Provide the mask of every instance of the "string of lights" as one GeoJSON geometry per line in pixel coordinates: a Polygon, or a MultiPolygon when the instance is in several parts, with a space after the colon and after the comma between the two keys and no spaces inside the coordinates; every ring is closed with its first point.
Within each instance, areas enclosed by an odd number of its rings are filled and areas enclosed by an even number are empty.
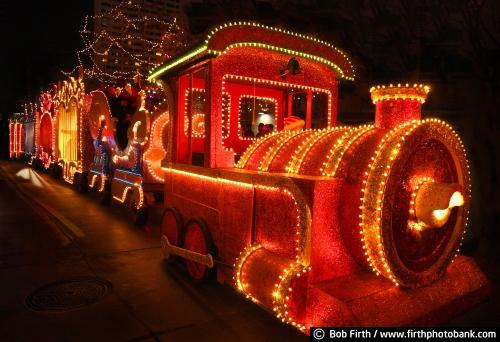
{"type": "Polygon", "coordinates": [[[74,76],[78,72],[83,77],[95,79],[101,82],[114,82],[132,78],[138,74],[142,76],[146,75],[148,70],[164,62],[185,46],[186,40],[185,32],[180,26],[175,18],[168,17],[144,7],[141,1],[128,0],[120,2],[116,7],[92,16],[86,16],[80,34],[84,46],[76,52],[78,64],[71,72],[62,72],[67,76],[74,76]],[[152,34],[153,31],[161,34],[152,34]]]}

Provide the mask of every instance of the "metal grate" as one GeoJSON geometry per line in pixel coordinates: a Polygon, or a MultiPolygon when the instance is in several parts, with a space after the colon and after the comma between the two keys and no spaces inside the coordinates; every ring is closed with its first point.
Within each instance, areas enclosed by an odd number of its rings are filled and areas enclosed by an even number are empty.
{"type": "Polygon", "coordinates": [[[112,284],[108,281],[100,278],[92,277],[77,277],[75,278],[65,279],[44,285],[33,292],[26,298],[26,305],[31,309],[37,311],[41,311],[58,312],[76,309],[92,304],[99,301],[110,293],[112,289],[112,284]]]}

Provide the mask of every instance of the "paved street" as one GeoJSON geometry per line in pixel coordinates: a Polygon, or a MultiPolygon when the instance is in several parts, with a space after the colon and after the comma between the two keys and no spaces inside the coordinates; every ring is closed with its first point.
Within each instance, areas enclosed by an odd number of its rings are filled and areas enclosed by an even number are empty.
{"type": "Polygon", "coordinates": [[[35,172],[22,163],[0,161],[0,340],[5,341],[209,341],[273,341],[278,340],[297,341],[308,340],[306,336],[279,322],[269,313],[243,299],[230,288],[217,284],[193,285],[182,272],[164,263],[159,245],[159,224],[140,229],[133,226],[118,207],[104,208],[88,195],[77,194],[70,186],[35,172]],[[92,276],[108,280],[113,285],[110,294],[93,304],[77,309],[54,312],[41,312],[28,309],[24,301],[34,290],[48,283],[78,276],[92,276]]]}
{"type": "MultiPolygon", "coordinates": [[[[269,313],[243,299],[233,289],[217,284],[193,285],[181,271],[164,263],[159,245],[159,215],[154,216],[151,223],[141,230],[133,226],[119,207],[104,208],[88,195],[77,194],[70,186],[36,172],[19,162],[0,162],[0,341],[167,341],[305,341],[309,339],[290,327],[281,324],[269,313]],[[34,311],[26,306],[26,298],[39,287],[57,281],[80,276],[100,277],[113,284],[110,293],[98,302],[78,309],[49,312],[34,311]]],[[[479,261],[494,284],[494,294],[491,300],[454,319],[448,325],[460,326],[497,325],[499,321],[496,311],[498,304],[498,261],[485,256],[479,261]],[[482,259],[490,261],[481,264],[482,259]]]]}

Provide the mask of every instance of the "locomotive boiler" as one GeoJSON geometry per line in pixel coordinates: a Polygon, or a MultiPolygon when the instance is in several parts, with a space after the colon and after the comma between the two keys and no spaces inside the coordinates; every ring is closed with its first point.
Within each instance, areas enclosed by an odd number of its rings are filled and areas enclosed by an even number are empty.
{"type": "MultiPolygon", "coordinates": [[[[182,261],[189,276],[197,282],[214,276],[219,282],[230,284],[254,302],[273,311],[279,319],[304,331],[308,326],[429,324],[445,320],[455,313],[482,300],[488,293],[488,281],[471,259],[457,255],[467,224],[471,196],[469,167],[461,140],[449,125],[438,119],[422,119],[421,108],[431,88],[420,84],[397,84],[373,87],[370,95],[376,108],[374,123],[361,126],[337,126],[338,81],[354,79],[354,70],[347,55],[334,46],[316,38],[254,23],[226,23],[213,29],[203,42],[152,71],[149,79],[158,82],[166,92],[172,134],[152,137],[167,140],[164,161],[164,207],[161,242],[167,260],[182,261]]],[[[158,165],[161,154],[150,159],[158,165]]]]}

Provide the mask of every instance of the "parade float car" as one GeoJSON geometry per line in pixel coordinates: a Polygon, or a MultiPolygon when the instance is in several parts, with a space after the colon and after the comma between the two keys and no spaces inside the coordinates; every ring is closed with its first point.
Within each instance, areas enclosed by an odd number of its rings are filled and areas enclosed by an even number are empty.
{"type": "MultiPolygon", "coordinates": [[[[214,277],[221,283],[230,284],[252,301],[274,312],[279,319],[307,333],[310,326],[388,326],[418,324],[436,324],[481,301],[488,295],[488,281],[472,259],[457,254],[465,233],[471,197],[469,168],[461,140],[448,124],[438,119],[421,119],[421,109],[430,87],[419,84],[398,84],[371,88],[371,97],[376,107],[374,124],[359,126],[337,126],[338,81],[354,80],[354,69],[346,54],[334,46],[316,38],[254,23],[240,22],[224,24],[213,29],[202,43],[153,70],[148,79],[162,85],[166,95],[172,128],[170,135],[155,135],[151,139],[165,139],[166,155],[163,162],[164,182],[164,210],[161,229],[161,245],[167,260],[183,263],[188,275],[196,282],[214,277]]],[[[138,181],[124,173],[125,187],[134,190],[138,181]]],[[[150,162],[159,163],[160,154],[149,157],[150,162]]]]}
{"type": "Polygon", "coordinates": [[[55,86],[52,89],[41,92],[36,112],[36,117],[34,129],[35,157],[32,164],[38,169],[43,170],[49,170],[54,164],[55,139],[54,123],[55,117],[54,104],[53,99],[57,90],[55,86]]]}
{"type": "Polygon", "coordinates": [[[25,147],[25,127],[24,122],[25,118],[25,114],[21,113],[14,113],[9,120],[9,158],[14,159],[20,158],[24,155],[25,147]]]}
{"type": "Polygon", "coordinates": [[[57,91],[53,99],[55,115],[53,128],[54,136],[53,144],[54,148],[53,154],[54,156],[53,170],[56,178],[63,178],[65,182],[72,184],[80,191],[84,191],[86,187],[86,181],[93,154],[92,140],[89,131],[87,123],[87,112],[84,107],[85,87],[82,78],[77,78],[69,77],[69,79],[65,80],[57,85],[57,91]]]}
{"type": "Polygon", "coordinates": [[[137,83],[127,83],[123,88],[103,85],[100,90],[91,91],[86,100],[89,104],[88,113],[88,123],[90,132],[94,142],[95,153],[90,168],[88,180],[88,188],[99,196],[102,204],[108,204],[111,199],[124,204],[130,213],[135,224],[142,225],[147,221],[148,206],[152,205],[163,198],[163,181],[160,162],[153,164],[148,161],[147,155],[157,155],[158,160],[164,159],[165,155],[162,145],[163,141],[161,137],[169,121],[168,114],[165,109],[166,105],[163,100],[163,92],[154,85],[147,85],[142,87],[137,83]],[[152,139],[155,135],[159,136],[155,140],[160,146],[152,145],[152,139]]]}
{"type": "MultiPolygon", "coordinates": [[[[22,157],[28,164],[32,165],[34,159],[36,155],[35,133],[37,124],[37,104],[30,103],[26,103],[23,107],[24,107],[23,116],[16,121],[21,124],[22,124],[23,128],[22,129],[23,134],[22,143],[22,157]]],[[[11,139],[13,136],[11,134],[11,139]]]]}

